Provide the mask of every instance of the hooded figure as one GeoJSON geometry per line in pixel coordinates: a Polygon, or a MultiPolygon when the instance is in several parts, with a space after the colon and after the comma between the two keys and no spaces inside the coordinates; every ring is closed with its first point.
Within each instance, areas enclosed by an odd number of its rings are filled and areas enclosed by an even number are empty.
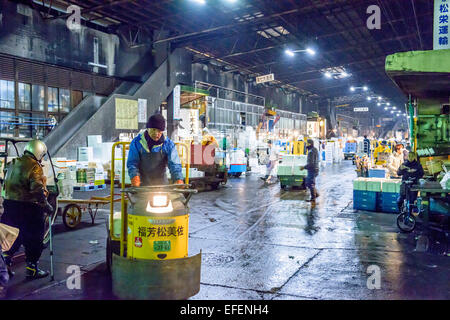
{"type": "Polygon", "coordinates": [[[315,202],[315,198],[319,196],[319,195],[315,187],[315,179],[318,175],[319,171],[319,159],[318,150],[314,146],[314,141],[308,138],[306,147],[308,152],[307,155],[307,162],[306,166],[302,167],[302,170],[307,169],[307,175],[305,181],[305,186],[310,190],[310,194],[311,198],[306,201],[315,202]]]}
{"type": "Polygon", "coordinates": [[[169,167],[172,180],[178,184],[183,184],[183,177],[181,163],[175,144],[168,138],[164,137],[163,132],[165,130],[166,122],[164,118],[161,114],[156,114],[149,117],[146,127],[147,129],[134,138],[130,145],[127,163],[128,172],[131,180],[132,185],[137,187],[141,186],[159,185],[168,184],[168,179],[166,175],[166,168],[169,167]]]}

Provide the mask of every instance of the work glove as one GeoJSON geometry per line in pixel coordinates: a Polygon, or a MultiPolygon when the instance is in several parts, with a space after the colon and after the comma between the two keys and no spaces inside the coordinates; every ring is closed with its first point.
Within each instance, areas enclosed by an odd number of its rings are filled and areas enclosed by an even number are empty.
{"type": "Polygon", "coordinates": [[[54,210],[54,209],[48,201],[46,200],[43,206],[44,213],[45,212],[49,214],[52,214],[54,210]]]}
{"type": "Polygon", "coordinates": [[[140,176],[136,176],[132,178],[131,181],[132,186],[137,187],[139,187],[141,184],[140,176]]]}
{"type": "MultiPolygon", "coordinates": [[[[178,184],[183,185],[184,184],[183,180],[178,180],[174,182],[176,183],[174,184],[178,184]]],[[[183,188],[181,189],[187,188],[185,186],[181,186],[176,188],[183,188]]]]}

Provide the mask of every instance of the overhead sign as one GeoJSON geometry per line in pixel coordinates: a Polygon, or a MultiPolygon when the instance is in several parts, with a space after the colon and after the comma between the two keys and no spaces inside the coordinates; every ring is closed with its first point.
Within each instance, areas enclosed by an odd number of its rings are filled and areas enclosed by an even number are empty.
{"type": "Polygon", "coordinates": [[[265,75],[257,77],[256,78],[256,82],[257,84],[266,82],[273,81],[274,79],[274,74],[272,73],[270,74],[265,75]]]}
{"type": "Polygon", "coordinates": [[[450,0],[434,0],[434,12],[433,47],[434,50],[446,49],[450,49],[449,36],[449,29],[450,25],[449,21],[450,15],[450,0]]]}
{"type": "Polygon", "coordinates": [[[361,107],[357,108],[353,108],[353,111],[356,112],[368,112],[369,110],[369,108],[367,107],[361,107]]]}

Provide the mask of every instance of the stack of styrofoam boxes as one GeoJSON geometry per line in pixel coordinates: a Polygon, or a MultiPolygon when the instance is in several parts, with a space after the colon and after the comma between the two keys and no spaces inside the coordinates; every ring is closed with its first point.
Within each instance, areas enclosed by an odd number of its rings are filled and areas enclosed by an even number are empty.
{"type": "Polygon", "coordinates": [[[247,163],[244,151],[239,149],[234,149],[229,152],[230,156],[230,168],[229,172],[246,172],[246,163],[247,163]]]}
{"type": "Polygon", "coordinates": [[[301,170],[300,167],[306,166],[307,162],[307,155],[294,155],[293,162],[293,175],[296,176],[305,176],[307,175],[307,171],[305,170],[301,170]]]}
{"type": "Polygon", "coordinates": [[[382,183],[379,179],[370,179],[359,177],[353,181],[353,203],[354,209],[372,211],[376,211],[377,207],[377,203],[379,198],[379,193],[381,193],[381,189],[382,183]]]}
{"type": "Polygon", "coordinates": [[[325,148],[325,161],[327,164],[332,163],[333,163],[333,152],[334,148],[333,147],[333,143],[327,142],[325,148]]]}
{"type": "Polygon", "coordinates": [[[284,154],[280,156],[280,158],[279,163],[277,167],[277,175],[280,176],[291,176],[293,175],[293,171],[294,155],[288,155],[284,154]]]}
{"type": "Polygon", "coordinates": [[[73,188],[76,183],[76,160],[68,160],[65,158],[57,158],[53,159],[56,169],[56,174],[58,178],[59,195],[58,198],[67,199],[71,199],[73,195],[73,188]]]}
{"type": "Polygon", "coordinates": [[[93,152],[93,148],[91,147],[78,147],[77,161],[82,162],[89,162],[94,160],[93,152]]]}
{"type": "Polygon", "coordinates": [[[379,210],[383,212],[398,213],[399,209],[397,203],[400,193],[401,179],[383,179],[382,184],[382,188],[381,201],[379,204],[379,210]]]}
{"type": "Polygon", "coordinates": [[[282,155],[277,169],[277,176],[306,176],[307,174],[306,170],[301,170],[300,167],[306,166],[307,159],[307,155],[282,155]]]}

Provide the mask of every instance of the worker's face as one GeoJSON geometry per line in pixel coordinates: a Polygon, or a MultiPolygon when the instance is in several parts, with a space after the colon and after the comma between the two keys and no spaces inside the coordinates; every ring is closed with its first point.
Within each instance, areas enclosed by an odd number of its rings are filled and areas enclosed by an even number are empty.
{"type": "Polygon", "coordinates": [[[149,128],[147,129],[150,137],[152,139],[155,141],[158,141],[161,137],[163,132],[161,130],[154,128],[149,128]]]}

